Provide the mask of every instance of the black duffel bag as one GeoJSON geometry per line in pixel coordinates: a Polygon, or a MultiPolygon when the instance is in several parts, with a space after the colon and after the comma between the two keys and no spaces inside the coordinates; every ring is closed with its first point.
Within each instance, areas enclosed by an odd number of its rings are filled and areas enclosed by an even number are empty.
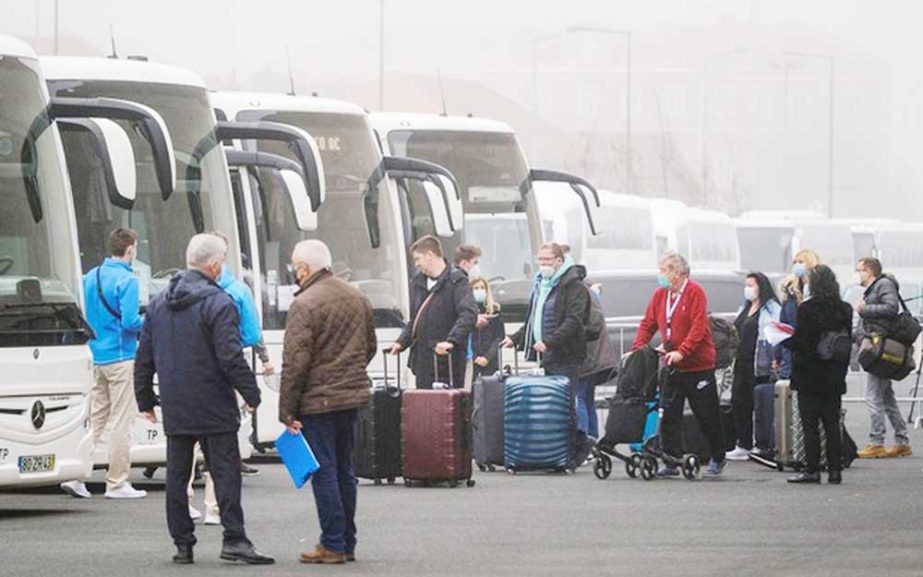
{"type": "Polygon", "coordinates": [[[921,333],[921,326],[918,320],[912,315],[903,299],[899,298],[902,309],[892,323],[888,331],[888,338],[892,339],[905,344],[912,345],[921,333]]]}
{"type": "Polygon", "coordinates": [[[915,369],[912,345],[905,344],[895,339],[877,334],[872,334],[863,338],[859,348],[858,357],[859,363],[866,372],[884,378],[895,380],[902,380],[915,369]]]}

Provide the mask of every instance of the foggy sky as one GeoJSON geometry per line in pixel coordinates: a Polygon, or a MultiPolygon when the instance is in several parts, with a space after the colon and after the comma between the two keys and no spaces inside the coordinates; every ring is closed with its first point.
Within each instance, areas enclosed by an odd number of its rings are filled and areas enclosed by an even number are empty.
{"type": "MultiPolygon", "coordinates": [[[[923,44],[919,30],[921,8],[909,1],[775,0],[648,1],[626,0],[465,0],[385,0],[385,67],[389,71],[480,81],[529,109],[532,103],[532,55],[534,38],[561,34],[568,25],[589,25],[631,30],[633,37],[632,65],[638,72],[634,104],[643,93],[643,70],[675,69],[699,75],[705,55],[733,50],[761,50],[747,41],[751,30],[780,31],[772,50],[833,53],[841,75],[871,74],[870,84],[884,100],[885,114],[873,107],[864,113],[882,119],[882,187],[893,191],[895,202],[912,202],[919,213],[923,168],[918,167],[923,69],[918,62],[923,44]]],[[[100,54],[109,53],[109,26],[113,27],[119,55],[142,54],[156,61],[194,68],[215,88],[287,90],[285,51],[290,50],[298,90],[306,91],[344,79],[370,83],[378,78],[380,1],[376,0],[301,1],[181,0],[60,0],[61,36],[81,39],[100,54]]],[[[590,90],[599,77],[607,80],[595,88],[619,104],[624,47],[617,37],[566,35],[539,42],[541,89],[539,115],[554,125],[600,124],[615,131],[625,120],[619,106],[589,115],[566,96],[590,90]]],[[[0,32],[28,39],[53,35],[53,0],[1,0],[0,32]]],[[[823,68],[806,70],[818,78],[801,82],[819,98],[809,107],[822,129],[823,68]]],[[[837,115],[838,148],[864,136],[847,132],[854,106],[837,115]]],[[[750,61],[771,66],[775,57],[761,56],[750,61]]],[[[865,194],[870,190],[852,190],[846,187],[849,194],[865,194]]]]}

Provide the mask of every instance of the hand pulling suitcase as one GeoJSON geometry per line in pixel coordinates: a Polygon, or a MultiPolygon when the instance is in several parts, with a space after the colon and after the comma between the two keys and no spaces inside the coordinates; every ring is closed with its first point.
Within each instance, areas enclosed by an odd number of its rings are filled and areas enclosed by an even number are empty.
{"type": "Polygon", "coordinates": [[[405,485],[443,483],[455,487],[461,481],[466,481],[467,486],[472,487],[475,483],[472,478],[471,429],[471,391],[454,388],[450,371],[449,388],[428,390],[420,389],[405,391],[402,396],[401,433],[403,474],[405,485]]]}
{"type": "Polygon", "coordinates": [[[568,378],[561,376],[528,375],[508,377],[504,397],[504,420],[505,424],[504,459],[507,470],[512,473],[524,470],[534,470],[575,471],[579,463],[574,462],[574,435],[576,428],[576,421],[574,391],[568,378]]]}
{"type": "Polygon", "coordinates": [[[391,484],[402,474],[401,445],[401,401],[400,356],[397,361],[397,376],[393,387],[388,376],[388,349],[383,352],[384,370],[384,382],[372,388],[370,405],[359,411],[355,444],[356,448],[355,473],[357,477],[373,480],[375,485],[380,485],[383,479],[391,484]]]}
{"type": "MultiPolygon", "coordinates": [[[[474,460],[481,471],[489,470],[494,471],[496,466],[504,467],[504,389],[507,376],[502,373],[502,362],[500,362],[501,370],[493,375],[478,377],[473,384],[473,410],[472,419],[474,460]]],[[[498,356],[502,359],[502,352],[498,352],[498,356]]]]}

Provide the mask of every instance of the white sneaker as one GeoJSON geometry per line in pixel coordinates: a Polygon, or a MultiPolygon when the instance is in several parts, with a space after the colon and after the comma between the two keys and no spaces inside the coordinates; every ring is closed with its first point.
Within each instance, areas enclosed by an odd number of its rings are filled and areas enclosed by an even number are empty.
{"type": "Polygon", "coordinates": [[[60,484],[60,488],[69,495],[76,498],[91,498],[92,495],[87,488],[84,482],[80,481],[68,481],[60,484]]]}
{"type": "Polygon", "coordinates": [[[204,525],[221,525],[221,519],[219,514],[209,513],[211,512],[206,512],[204,520],[204,525]]]}
{"type": "Polygon", "coordinates": [[[106,491],[105,497],[111,499],[138,499],[146,496],[147,492],[143,490],[137,490],[127,483],[126,484],[116,489],[106,491]]]}
{"type": "Polygon", "coordinates": [[[735,449],[726,453],[725,458],[729,460],[736,461],[744,461],[748,460],[750,451],[739,446],[738,445],[735,449]]]}
{"type": "Polygon", "coordinates": [[[202,518],[203,515],[202,512],[195,508],[190,505],[189,508],[189,515],[191,519],[191,520],[195,521],[202,518]]]}

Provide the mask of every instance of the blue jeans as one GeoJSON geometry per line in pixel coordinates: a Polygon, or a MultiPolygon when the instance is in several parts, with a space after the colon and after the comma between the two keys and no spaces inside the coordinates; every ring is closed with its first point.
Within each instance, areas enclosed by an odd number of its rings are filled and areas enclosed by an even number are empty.
{"type": "Polygon", "coordinates": [[[357,410],[348,410],[301,417],[303,433],[321,467],[312,478],[311,482],[322,532],[320,542],[326,549],[338,552],[353,552],[356,545],[356,531],[355,518],[357,499],[357,485],[353,470],[354,454],[354,433],[357,421],[357,410]]]}
{"type": "Polygon", "coordinates": [[[595,381],[592,376],[589,376],[578,379],[576,386],[577,418],[577,427],[582,431],[591,437],[598,438],[599,434],[598,427],[598,417],[596,412],[594,399],[595,389],[595,381]]]}
{"type": "Polygon", "coordinates": [[[886,433],[886,417],[894,429],[895,445],[910,445],[908,426],[901,414],[900,409],[895,398],[891,380],[868,373],[867,372],[866,401],[871,420],[869,443],[875,445],[884,445],[886,433]]]}

